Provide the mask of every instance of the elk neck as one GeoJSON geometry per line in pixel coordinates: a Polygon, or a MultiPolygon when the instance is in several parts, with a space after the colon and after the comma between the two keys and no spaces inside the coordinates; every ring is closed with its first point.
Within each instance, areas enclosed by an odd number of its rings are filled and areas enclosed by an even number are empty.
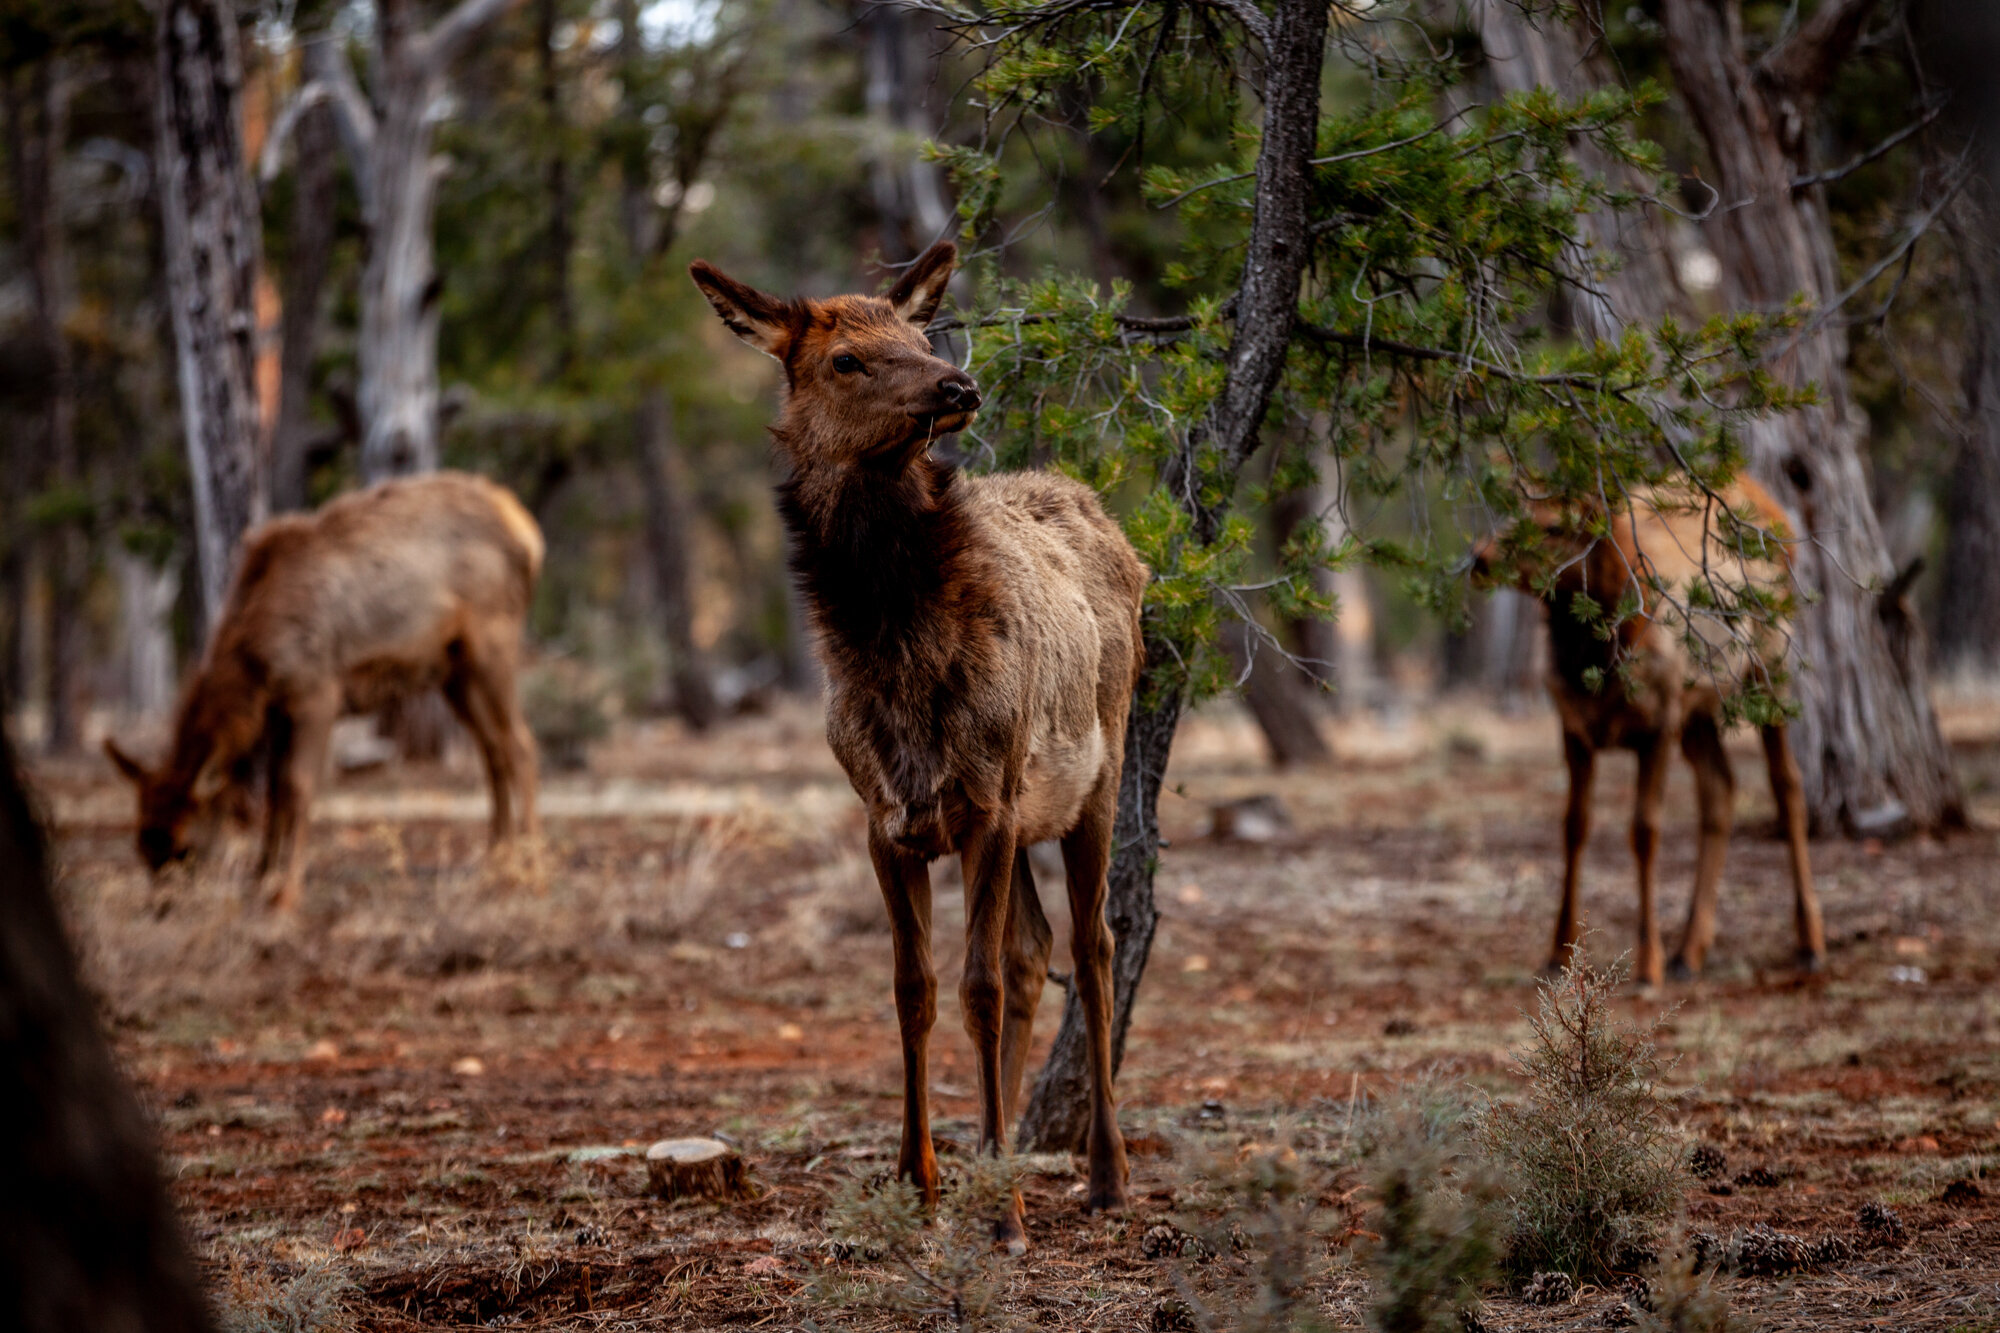
{"type": "Polygon", "coordinates": [[[967,516],[956,470],[921,454],[905,465],[901,461],[814,463],[797,461],[810,454],[788,448],[793,473],[778,485],[778,507],[792,538],[791,567],[828,641],[830,666],[851,652],[877,664],[904,656],[915,642],[934,642],[949,629],[950,612],[966,579],[967,516]]]}

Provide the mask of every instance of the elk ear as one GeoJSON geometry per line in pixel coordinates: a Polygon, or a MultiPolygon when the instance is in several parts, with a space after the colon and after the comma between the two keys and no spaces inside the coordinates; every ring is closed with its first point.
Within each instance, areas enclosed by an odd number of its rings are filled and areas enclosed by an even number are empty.
{"type": "Polygon", "coordinates": [[[948,241],[940,241],[932,246],[911,265],[887,296],[897,315],[922,329],[929,325],[942,299],[956,264],[956,246],[948,241]]]}
{"type": "Polygon", "coordinates": [[[145,785],[150,775],[142,765],[119,747],[114,740],[107,737],[102,744],[107,756],[123,776],[136,785],[145,785]]]}
{"type": "Polygon", "coordinates": [[[699,258],[689,265],[690,275],[723,322],[743,341],[782,361],[796,332],[793,305],[729,277],[699,258]]]}

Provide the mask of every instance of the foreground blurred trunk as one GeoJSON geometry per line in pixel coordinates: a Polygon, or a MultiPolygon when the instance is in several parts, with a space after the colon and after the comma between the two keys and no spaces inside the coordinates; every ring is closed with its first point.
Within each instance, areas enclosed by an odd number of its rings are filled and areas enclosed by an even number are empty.
{"type": "Polygon", "coordinates": [[[225,596],[237,544],[246,530],[263,518],[268,500],[256,374],[257,281],[261,258],[261,219],[245,160],[239,105],[243,78],[234,8],[211,0],[164,0],[158,11],[157,159],[168,290],[175,338],[182,417],[194,498],[198,567],[204,619],[213,626],[225,596]]]}
{"type": "Polygon", "coordinates": [[[1961,379],[1965,413],[1947,487],[1946,530],[1938,624],[1938,660],[1945,674],[1991,681],[2000,677],[2000,243],[1995,242],[2000,213],[1994,206],[1997,182],[1989,181],[1960,200],[1951,217],[1951,233],[1962,275],[1968,327],[1961,379]]]}
{"type": "Polygon", "coordinates": [[[9,1093],[0,1103],[0,1327],[24,1333],[72,1333],[76,1330],[129,1330],[133,1333],[198,1333],[211,1323],[155,1159],[150,1127],[96,1025],[96,1000],[79,982],[53,897],[48,852],[4,731],[0,729],[0,1071],[9,1093]]]}
{"type": "MultiPolygon", "coordinates": [[[[29,281],[31,338],[43,380],[41,458],[22,480],[41,497],[40,566],[48,585],[42,639],[47,657],[45,747],[54,752],[74,751],[80,740],[75,691],[81,665],[81,591],[87,554],[78,522],[82,503],[75,431],[76,406],[73,359],[64,326],[74,277],[65,239],[60,167],[67,135],[71,76],[64,58],[50,54],[27,69],[9,72],[6,85],[7,128],[21,249],[29,281]]],[[[30,566],[23,563],[17,576],[25,579],[30,566]]]]}
{"type": "Polygon", "coordinates": [[[1809,147],[1819,98],[1856,42],[1876,0],[1826,0],[1777,46],[1752,62],[1744,49],[1734,0],[1664,0],[1661,13],[1677,89],[1708,149],[1717,203],[1704,227],[1723,268],[1725,301],[1733,307],[1777,312],[1801,292],[1820,310],[1768,366],[1782,384],[1817,387],[1819,401],[1810,407],[1754,421],[1745,430],[1754,473],[1793,517],[1802,539],[1792,546],[1792,573],[1801,603],[1792,630],[1802,665],[1794,691],[1802,710],[1791,730],[1814,824],[1819,830],[1878,831],[1907,824],[1926,829],[1963,823],[1963,796],[1930,702],[1924,644],[1883,541],[1861,455],[1867,419],[1849,392],[1846,326],[1832,304],[1840,294],[1834,241],[1820,186],[1793,184],[1811,172],[1809,147]]]}

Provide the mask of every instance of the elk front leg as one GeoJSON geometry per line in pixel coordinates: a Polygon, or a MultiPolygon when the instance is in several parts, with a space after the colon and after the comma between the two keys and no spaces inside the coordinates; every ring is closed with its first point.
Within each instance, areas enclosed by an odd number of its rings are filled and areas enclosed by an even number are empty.
{"type": "Polygon", "coordinates": [[[871,856],[890,919],[894,956],[894,990],[903,1052],[905,1101],[899,1177],[915,1184],[926,1208],[935,1208],[939,1195],[939,1179],[928,1119],[927,1041],[936,1016],[936,986],[930,945],[931,887],[927,865],[886,838],[871,824],[869,841],[871,856]]]}
{"type": "Polygon", "coordinates": [[[1773,795],[1787,839],[1791,873],[1795,894],[1795,921],[1798,940],[1797,961],[1804,971],[1815,972],[1824,967],[1825,941],[1822,916],[1814,885],[1807,842],[1807,817],[1801,776],[1791,749],[1785,726],[1764,726],[1762,736],[1773,795]]]}
{"type": "Polygon", "coordinates": [[[1730,762],[1714,718],[1706,713],[1696,713],[1688,718],[1681,735],[1681,749],[1695,775],[1700,822],[1697,871],[1688,917],[1679,948],[1669,964],[1669,973],[1677,980],[1689,980],[1700,972],[1715,935],[1716,900],[1733,821],[1735,786],[1730,762]]]}
{"type": "Polygon", "coordinates": [[[1129,1167],[1116,1114],[1112,1057],[1112,943],[1105,917],[1106,877],[1111,858],[1119,767],[1112,763],[1087,801],[1078,824],[1062,841],[1072,921],[1073,979],[1084,1012],[1091,1079],[1092,1111],[1088,1135],[1089,1181],[1086,1205],[1087,1212],[1122,1210],[1127,1205],[1129,1167]]]}
{"type": "MultiPolygon", "coordinates": [[[[965,843],[962,859],[967,924],[966,951],[960,998],[965,1029],[973,1045],[977,1062],[980,1109],[979,1151],[997,1156],[1005,1152],[1004,1087],[1002,1076],[1002,1032],[1006,995],[1006,967],[1010,928],[1012,885],[1016,862],[1016,831],[1011,816],[1000,816],[974,831],[965,843]]],[[[995,1225],[995,1243],[1015,1254],[1025,1253],[1026,1243],[1021,1201],[1017,1191],[995,1225]]]]}
{"type": "Polygon", "coordinates": [[[270,869],[278,874],[278,883],[266,902],[271,909],[282,912],[296,911],[302,899],[305,842],[304,831],[310,803],[324,764],[333,725],[339,714],[341,695],[336,685],[295,703],[288,710],[289,742],[282,757],[274,751],[266,843],[270,869]]]}
{"type": "Polygon", "coordinates": [[[1568,803],[1564,823],[1564,870],[1562,894],[1550,955],[1542,971],[1550,977],[1559,974],[1570,964],[1582,929],[1579,900],[1583,856],[1589,838],[1591,823],[1591,800],[1594,774],[1595,750],[1584,736],[1564,731],[1564,748],[1569,780],[1568,803]]]}
{"type": "Polygon", "coordinates": [[[1635,745],[1638,761],[1637,793],[1631,833],[1631,846],[1637,865],[1639,897],[1639,931],[1638,954],[1634,969],[1636,978],[1645,985],[1658,985],[1664,980],[1663,953],[1658,930],[1656,903],[1656,874],[1661,810],[1668,767],[1667,736],[1658,734],[1640,739],[1635,745]]]}

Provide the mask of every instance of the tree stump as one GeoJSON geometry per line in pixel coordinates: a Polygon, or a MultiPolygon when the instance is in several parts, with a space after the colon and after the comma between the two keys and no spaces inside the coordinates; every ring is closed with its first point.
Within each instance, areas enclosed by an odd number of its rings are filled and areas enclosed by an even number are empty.
{"type": "Polygon", "coordinates": [[[750,1193],[745,1163],[734,1149],[719,1140],[704,1138],[664,1140],[653,1144],[646,1154],[650,1191],[668,1203],[685,1198],[725,1200],[743,1197],[750,1193]]]}

